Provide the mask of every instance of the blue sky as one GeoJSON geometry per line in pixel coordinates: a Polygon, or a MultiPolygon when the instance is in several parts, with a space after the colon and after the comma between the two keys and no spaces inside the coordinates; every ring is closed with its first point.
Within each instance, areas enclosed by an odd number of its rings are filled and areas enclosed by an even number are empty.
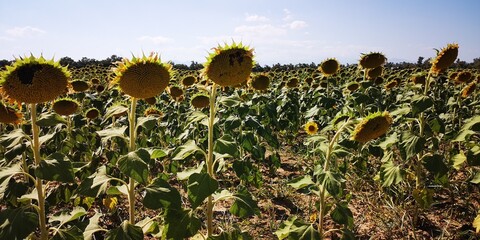
{"type": "Polygon", "coordinates": [[[262,65],[270,65],[276,63],[319,63],[327,58],[335,57],[342,63],[356,63],[362,53],[381,50],[390,61],[405,61],[416,62],[419,56],[427,58],[435,56],[434,48],[441,48],[453,42],[460,44],[459,58],[469,62],[480,56],[480,0],[451,1],[441,0],[340,0],[336,1],[314,0],[247,0],[241,1],[219,0],[186,1],[176,0],[163,1],[145,0],[132,1],[120,0],[84,0],[80,1],[66,0],[0,0],[0,59],[11,60],[17,57],[31,54],[59,58],[67,56],[77,60],[83,57],[104,59],[114,54],[124,57],[155,51],[160,53],[163,60],[177,63],[204,62],[209,51],[220,43],[235,41],[244,43],[254,48],[257,62],[262,65]]]}

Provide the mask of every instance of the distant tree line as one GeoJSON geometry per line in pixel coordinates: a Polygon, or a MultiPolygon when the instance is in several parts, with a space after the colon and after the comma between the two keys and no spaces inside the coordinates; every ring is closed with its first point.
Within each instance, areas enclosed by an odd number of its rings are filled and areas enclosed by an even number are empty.
{"type": "MultiPolygon", "coordinates": [[[[113,66],[117,62],[123,59],[115,54],[105,59],[100,60],[84,57],[77,61],[67,56],[60,59],[59,61],[62,66],[66,66],[78,68],[90,65],[98,65],[106,67],[113,66]]],[[[293,64],[283,64],[277,63],[270,66],[266,65],[262,66],[257,63],[252,70],[255,72],[259,72],[273,70],[290,70],[302,68],[314,68],[318,67],[318,63],[313,62],[309,64],[305,63],[293,64]]],[[[406,62],[399,62],[395,63],[389,62],[384,67],[391,68],[400,68],[398,69],[417,67],[427,69],[430,67],[430,59],[426,59],[420,55],[416,63],[406,62]]],[[[192,60],[189,65],[185,64],[175,64],[174,62],[170,62],[175,69],[186,70],[199,70],[203,68],[204,65],[192,60]]],[[[452,67],[461,68],[471,68],[480,69],[480,58],[475,58],[472,62],[468,63],[459,59],[455,63],[452,67]]],[[[0,60],[0,69],[2,69],[6,66],[12,64],[13,61],[5,60],[0,60]]],[[[345,64],[348,66],[351,64],[345,64]]]]}

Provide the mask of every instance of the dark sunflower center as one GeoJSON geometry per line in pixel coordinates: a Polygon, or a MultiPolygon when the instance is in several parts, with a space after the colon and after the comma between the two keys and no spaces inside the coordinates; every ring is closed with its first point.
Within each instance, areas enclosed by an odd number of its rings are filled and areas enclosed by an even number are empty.
{"type": "Polygon", "coordinates": [[[313,126],[309,126],[309,128],[308,128],[310,132],[311,132],[315,131],[315,127],[313,126]]]}
{"type": "Polygon", "coordinates": [[[27,85],[31,85],[33,82],[33,78],[36,72],[42,69],[42,65],[36,64],[28,64],[24,66],[23,66],[18,69],[18,76],[21,83],[27,85]]]}

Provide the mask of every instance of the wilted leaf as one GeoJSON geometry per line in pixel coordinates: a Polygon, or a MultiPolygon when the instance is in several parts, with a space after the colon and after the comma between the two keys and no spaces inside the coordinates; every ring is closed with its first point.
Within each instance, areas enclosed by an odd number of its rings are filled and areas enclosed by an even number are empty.
{"type": "Polygon", "coordinates": [[[68,123],[67,122],[64,118],[57,114],[53,112],[45,112],[47,113],[42,113],[38,118],[37,122],[36,123],[37,125],[42,127],[49,126],[54,126],[61,123],[64,124],[68,123]]]}
{"type": "Polygon", "coordinates": [[[144,239],[144,235],[141,228],[130,223],[126,220],[125,220],[120,226],[114,229],[113,229],[106,233],[105,238],[107,240],[142,240],[144,239]]]}
{"type": "Polygon", "coordinates": [[[33,232],[36,228],[38,224],[38,217],[36,213],[32,212],[28,212],[21,208],[16,208],[14,209],[6,209],[0,212],[0,239],[24,239],[33,232]]]}
{"type": "Polygon", "coordinates": [[[49,159],[41,160],[39,165],[35,169],[35,175],[41,179],[53,181],[66,182],[70,183],[74,182],[74,175],[72,163],[66,156],[60,153],[55,153],[47,157],[49,159]]]}
{"type": "Polygon", "coordinates": [[[298,190],[315,184],[312,179],[310,175],[304,175],[291,180],[286,184],[298,190]]]}
{"type": "Polygon", "coordinates": [[[203,153],[204,156],[206,156],[205,152],[199,147],[196,144],[194,140],[189,140],[188,142],[183,145],[179,147],[175,150],[173,160],[182,160],[197,152],[199,152],[203,153]]]}

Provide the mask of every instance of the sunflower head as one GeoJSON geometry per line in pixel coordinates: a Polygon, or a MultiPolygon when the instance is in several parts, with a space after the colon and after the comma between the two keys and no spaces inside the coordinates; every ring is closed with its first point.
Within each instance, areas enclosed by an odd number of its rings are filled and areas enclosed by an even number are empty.
{"type": "Polygon", "coordinates": [[[85,117],[86,117],[91,120],[98,118],[100,114],[100,111],[96,108],[92,108],[88,109],[85,113],[85,117]]]}
{"type": "Polygon", "coordinates": [[[366,69],[371,68],[375,68],[380,66],[384,64],[387,60],[387,59],[384,54],[377,52],[372,52],[368,54],[362,54],[362,55],[359,61],[359,66],[362,66],[360,67],[366,69]]]}
{"type": "Polygon", "coordinates": [[[385,87],[387,90],[391,90],[392,89],[398,85],[398,81],[399,80],[395,79],[390,81],[385,85],[385,87]]]}
{"type": "Polygon", "coordinates": [[[270,78],[268,77],[269,76],[264,74],[260,74],[255,76],[251,79],[251,87],[256,90],[262,91],[267,90],[267,89],[270,84],[270,78]]]}
{"type": "Polygon", "coordinates": [[[320,65],[318,69],[321,72],[326,76],[334,75],[335,74],[339,71],[340,67],[340,66],[339,62],[335,59],[333,58],[329,58],[331,59],[324,60],[320,65]]]}
{"type": "Polygon", "coordinates": [[[318,129],[318,125],[314,122],[313,121],[309,121],[309,123],[308,121],[304,127],[305,132],[309,135],[313,135],[317,133],[318,129]]]}
{"type": "Polygon", "coordinates": [[[359,141],[357,142],[365,143],[369,141],[377,138],[385,134],[393,123],[393,119],[388,112],[377,112],[369,115],[357,124],[352,134],[352,140],[359,141]]]}
{"type": "Polygon", "coordinates": [[[438,74],[442,72],[453,64],[456,59],[457,59],[459,46],[458,44],[449,44],[444,48],[439,51],[436,58],[432,60],[432,65],[430,71],[434,74],[438,74]]]}
{"type": "Polygon", "coordinates": [[[465,98],[472,94],[475,90],[476,86],[476,83],[474,82],[472,82],[466,86],[462,89],[461,96],[463,98],[465,98]]]}
{"type": "Polygon", "coordinates": [[[426,81],[426,77],[424,73],[418,73],[420,74],[416,74],[412,75],[411,80],[414,84],[420,84],[424,85],[426,81]]]}
{"type": "Polygon", "coordinates": [[[162,63],[158,56],[156,53],[151,53],[148,57],[144,55],[140,58],[133,56],[131,60],[125,58],[117,64],[117,68],[112,69],[116,76],[111,83],[113,85],[118,84],[120,89],[126,94],[132,97],[139,98],[148,98],[153,97],[161,93],[169,84],[172,73],[172,66],[167,63],[162,63]]]}
{"type": "Polygon", "coordinates": [[[358,82],[354,81],[347,84],[349,85],[346,86],[349,91],[352,92],[356,91],[360,86],[360,84],[358,82]]]}
{"type": "Polygon", "coordinates": [[[144,100],[147,104],[152,105],[156,104],[156,99],[155,97],[152,97],[148,98],[144,99],[144,100]]]}
{"type": "Polygon", "coordinates": [[[187,76],[182,79],[182,85],[186,87],[192,86],[197,80],[194,76],[187,76]]]}
{"type": "Polygon", "coordinates": [[[23,114],[15,109],[11,107],[5,106],[4,104],[0,103],[0,123],[11,124],[17,125],[21,123],[22,122],[23,114]]]}
{"type": "Polygon", "coordinates": [[[183,89],[178,86],[171,86],[170,88],[169,86],[169,90],[170,96],[174,99],[176,99],[183,95],[183,89]]]}
{"type": "Polygon", "coordinates": [[[191,97],[190,103],[194,108],[198,108],[199,109],[208,107],[210,103],[210,99],[209,96],[203,93],[198,93],[194,95],[193,95],[192,99],[191,97]]]}
{"type": "Polygon", "coordinates": [[[7,66],[5,72],[0,80],[0,85],[2,85],[2,90],[5,95],[12,100],[17,102],[32,103],[41,103],[54,100],[56,98],[60,95],[66,92],[68,85],[68,81],[70,77],[70,73],[66,67],[62,67],[59,63],[52,60],[47,60],[42,56],[36,59],[33,55],[27,58],[22,58],[16,59],[15,63],[11,66],[7,66]]]}
{"type": "Polygon", "coordinates": [[[73,114],[78,110],[79,106],[78,100],[77,102],[76,100],[69,98],[62,98],[55,100],[52,106],[53,110],[58,114],[64,116],[68,116],[73,114]]]}
{"type": "Polygon", "coordinates": [[[152,107],[147,108],[144,112],[144,115],[147,116],[151,116],[162,117],[163,115],[163,113],[157,108],[152,106],[152,107]]]}
{"type": "Polygon", "coordinates": [[[242,43],[237,44],[234,42],[234,44],[215,47],[214,52],[209,55],[205,64],[205,73],[208,78],[220,86],[235,86],[240,84],[246,82],[250,75],[254,64],[253,55],[253,49],[242,45],[242,43]]]}
{"type": "Polygon", "coordinates": [[[455,78],[455,82],[462,83],[469,83],[471,80],[473,75],[472,74],[470,71],[462,71],[457,74],[455,78]]]}
{"type": "Polygon", "coordinates": [[[369,68],[365,70],[366,72],[367,79],[372,80],[373,80],[382,75],[383,73],[383,66],[379,66],[374,68],[369,68]]]}
{"type": "Polygon", "coordinates": [[[293,88],[297,87],[299,82],[297,77],[292,77],[287,81],[286,86],[289,88],[293,88]]]}
{"type": "Polygon", "coordinates": [[[75,80],[70,83],[72,87],[72,89],[76,92],[83,92],[89,89],[90,86],[89,86],[88,82],[81,80],[75,80]]]}

